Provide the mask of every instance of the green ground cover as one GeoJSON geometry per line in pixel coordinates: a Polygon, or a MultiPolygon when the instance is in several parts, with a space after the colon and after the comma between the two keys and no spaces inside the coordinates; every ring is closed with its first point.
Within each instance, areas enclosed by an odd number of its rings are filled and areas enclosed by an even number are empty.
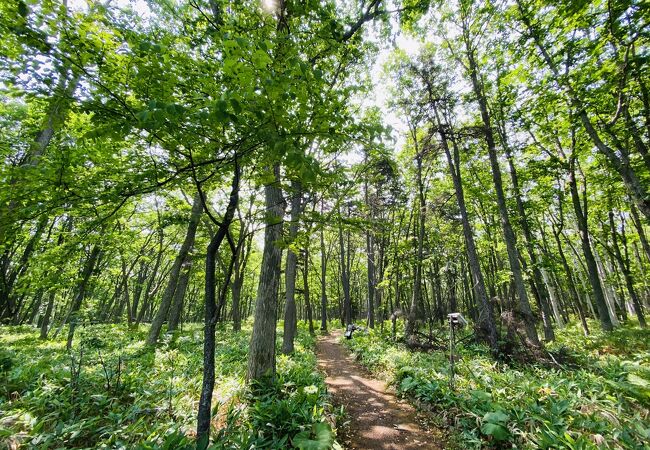
{"type": "Polygon", "coordinates": [[[601,333],[593,322],[591,337],[585,338],[577,325],[558,330],[558,340],[546,347],[556,356],[558,364],[528,364],[496,362],[485,348],[474,344],[461,344],[458,349],[459,358],[456,364],[455,389],[451,389],[449,383],[449,359],[448,352],[416,353],[406,350],[403,345],[392,343],[388,334],[375,331],[360,333],[345,343],[368,368],[383,375],[392,382],[400,393],[431,409],[443,425],[450,428],[457,446],[465,448],[552,448],[586,449],[595,448],[628,449],[650,449],[650,331],[631,325],[619,328],[609,334],[601,333]]]}
{"type": "MultiPolygon", "coordinates": [[[[80,329],[73,351],[69,353],[65,351],[65,332],[53,341],[39,341],[37,331],[30,327],[0,327],[0,448],[20,445],[20,448],[53,449],[65,448],[170,449],[193,448],[192,440],[201,382],[202,360],[202,332],[200,326],[190,325],[174,337],[166,336],[163,343],[155,350],[145,348],[146,326],[137,331],[129,330],[126,325],[95,325],[80,329]]],[[[241,448],[276,448],[305,447],[310,444],[332,445],[333,433],[325,421],[329,405],[322,376],[316,371],[316,360],[313,350],[315,341],[304,328],[300,327],[294,355],[278,357],[278,374],[275,384],[252,391],[244,382],[251,327],[249,323],[242,332],[236,333],[226,326],[217,331],[216,384],[213,404],[215,413],[212,449],[241,448]]]]}

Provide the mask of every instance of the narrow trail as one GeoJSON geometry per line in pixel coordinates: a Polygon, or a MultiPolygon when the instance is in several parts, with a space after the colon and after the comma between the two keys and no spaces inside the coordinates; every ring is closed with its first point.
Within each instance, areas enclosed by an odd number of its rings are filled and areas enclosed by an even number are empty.
{"type": "Polygon", "coordinates": [[[441,431],[434,428],[427,428],[417,411],[410,404],[397,398],[387,387],[385,383],[374,378],[355,361],[353,357],[338,341],[342,334],[342,330],[333,330],[329,335],[321,336],[317,343],[318,368],[326,375],[326,383],[336,406],[344,406],[350,421],[349,431],[345,437],[345,448],[357,450],[388,450],[439,449],[445,448],[441,431]]]}

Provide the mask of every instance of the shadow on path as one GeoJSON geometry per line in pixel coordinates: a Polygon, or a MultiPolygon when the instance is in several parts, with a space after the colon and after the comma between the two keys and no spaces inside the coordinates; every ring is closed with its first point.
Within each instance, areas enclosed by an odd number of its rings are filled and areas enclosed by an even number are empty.
{"type": "Polygon", "coordinates": [[[350,419],[350,428],[345,444],[347,448],[359,450],[387,450],[444,449],[442,434],[438,429],[428,429],[420,423],[427,421],[418,420],[418,413],[410,404],[395,397],[387,388],[385,383],[371,377],[366,370],[356,363],[350,354],[338,341],[342,334],[342,330],[334,330],[328,335],[321,336],[317,343],[318,368],[326,375],[326,383],[336,405],[344,407],[350,419]]]}

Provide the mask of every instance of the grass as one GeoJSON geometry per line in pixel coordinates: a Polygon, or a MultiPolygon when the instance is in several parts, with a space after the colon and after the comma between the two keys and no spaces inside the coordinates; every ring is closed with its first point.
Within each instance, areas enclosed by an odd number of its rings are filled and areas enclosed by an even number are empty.
{"type": "MultiPolygon", "coordinates": [[[[65,332],[53,341],[39,341],[38,331],[30,327],[0,327],[0,447],[48,449],[80,448],[141,449],[172,449],[191,448],[201,384],[202,362],[202,328],[198,325],[190,325],[174,336],[163,336],[161,345],[154,350],[145,347],[146,327],[131,331],[124,325],[93,325],[80,329],[71,353],[65,351],[65,332]]],[[[325,422],[329,407],[323,377],[316,371],[315,340],[300,326],[295,353],[290,356],[278,356],[276,383],[251,390],[244,383],[251,327],[248,323],[240,333],[234,333],[226,326],[217,330],[216,385],[213,400],[213,449],[240,448],[287,448],[309,439],[315,425],[323,436],[329,425],[318,425],[325,422]]]]}
{"type": "Polygon", "coordinates": [[[400,393],[431,409],[441,422],[450,428],[461,448],[559,448],[582,449],[600,448],[623,449],[650,449],[650,332],[632,324],[620,328],[609,334],[598,331],[597,324],[591,323],[592,335],[585,339],[577,325],[558,330],[557,341],[546,347],[561,358],[557,361],[571,361],[570,365],[510,364],[494,361],[486,348],[475,344],[461,344],[457,351],[460,357],[456,364],[455,389],[450,388],[449,356],[446,352],[416,353],[408,351],[401,345],[391,343],[388,335],[372,330],[367,334],[359,334],[345,343],[369,369],[382,374],[394,384],[400,393]]]}

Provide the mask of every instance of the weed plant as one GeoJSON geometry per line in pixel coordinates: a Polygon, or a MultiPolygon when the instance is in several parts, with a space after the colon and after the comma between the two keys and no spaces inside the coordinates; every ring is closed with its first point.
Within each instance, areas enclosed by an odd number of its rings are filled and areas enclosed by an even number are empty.
{"type": "Polygon", "coordinates": [[[431,409],[440,420],[454,431],[463,448],[489,448],[650,449],[650,332],[632,324],[621,327],[609,334],[597,331],[597,324],[590,323],[593,333],[586,338],[577,325],[557,330],[557,340],[546,346],[558,364],[520,364],[494,361],[486,347],[475,344],[461,344],[457,349],[455,387],[450,389],[449,356],[447,352],[418,353],[407,350],[403,345],[392,343],[388,329],[355,334],[353,339],[343,341],[369,369],[384,374],[396,387],[400,393],[431,409]]]}
{"type": "MultiPolygon", "coordinates": [[[[0,327],[0,447],[47,449],[81,448],[104,449],[194,449],[193,437],[202,375],[202,328],[198,325],[185,326],[182,332],[163,336],[161,345],[154,349],[145,348],[146,326],[134,331],[125,325],[92,325],[81,328],[71,353],[65,350],[65,332],[51,342],[38,339],[38,331],[31,327],[0,327]]],[[[325,419],[329,409],[324,382],[315,367],[314,340],[304,327],[300,326],[294,355],[278,357],[277,377],[274,384],[249,390],[244,383],[251,326],[250,322],[237,334],[225,326],[217,330],[216,385],[213,400],[213,449],[248,448],[283,449],[318,442],[319,432],[322,443],[333,445],[333,431],[325,419]]]]}

